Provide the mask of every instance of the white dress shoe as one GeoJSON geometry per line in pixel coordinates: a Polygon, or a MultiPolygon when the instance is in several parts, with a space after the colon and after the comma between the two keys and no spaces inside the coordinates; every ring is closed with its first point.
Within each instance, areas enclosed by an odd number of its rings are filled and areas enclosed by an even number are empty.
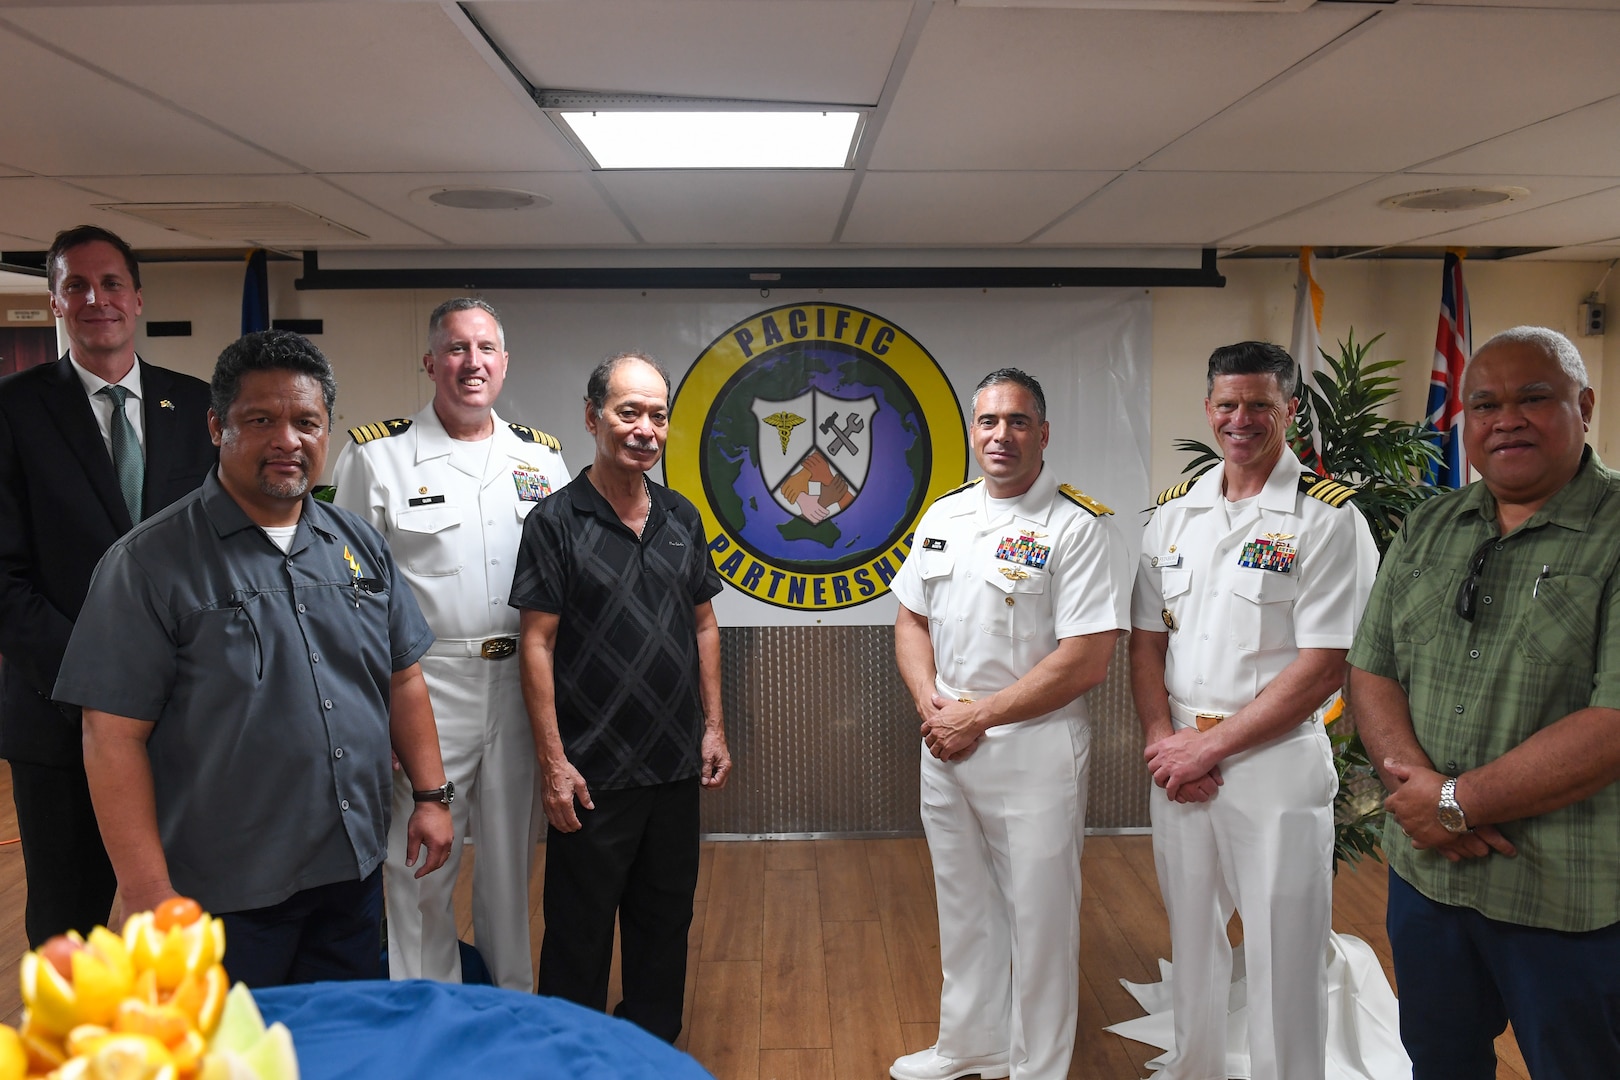
{"type": "Polygon", "coordinates": [[[891,1067],[889,1076],[895,1080],[956,1080],[961,1077],[977,1075],[983,1080],[995,1080],[1009,1076],[1009,1054],[953,1059],[940,1054],[935,1046],[925,1050],[904,1056],[896,1060],[891,1067]]]}

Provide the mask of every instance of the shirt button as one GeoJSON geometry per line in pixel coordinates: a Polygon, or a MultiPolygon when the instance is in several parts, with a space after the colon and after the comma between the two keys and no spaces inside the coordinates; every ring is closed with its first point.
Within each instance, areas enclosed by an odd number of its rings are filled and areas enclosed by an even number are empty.
{"type": "Polygon", "coordinates": [[[344,811],[348,811],[350,807],[349,801],[343,799],[340,803],[340,808],[344,811]]]}
{"type": "Polygon", "coordinates": [[[1483,603],[1488,605],[1488,604],[1492,603],[1492,598],[1489,596],[1485,596],[1481,599],[1483,603]]]}
{"type": "Polygon", "coordinates": [[[297,612],[301,614],[305,613],[306,609],[305,604],[299,603],[296,608],[297,612]]]}
{"type": "Polygon", "coordinates": [[[1210,639],[1208,634],[1201,635],[1201,639],[1206,641],[1210,639]]]}
{"type": "Polygon", "coordinates": [[[1469,656],[1473,659],[1477,659],[1481,656],[1479,650],[1471,650],[1469,656]]]}
{"type": "Polygon", "coordinates": [[[1212,590],[1210,594],[1211,597],[1219,597],[1219,590],[1212,590]]]}
{"type": "Polygon", "coordinates": [[[1413,570],[1411,575],[1414,579],[1420,577],[1421,573],[1420,569],[1413,570]]]}
{"type": "Polygon", "coordinates": [[[1464,712],[1464,708],[1461,704],[1457,704],[1459,705],[1454,706],[1454,712],[1458,714],[1462,714],[1464,712]]]}
{"type": "Polygon", "coordinates": [[[495,526],[495,522],[492,518],[485,523],[490,526],[495,526]]]}
{"type": "Polygon", "coordinates": [[[339,747],[334,750],[334,757],[341,759],[344,753],[343,748],[339,747]]]}
{"type": "Polygon", "coordinates": [[[963,657],[955,657],[955,663],[959,665],[965,662],[963,657]]]}
{"type": "Polygon", "coordinates": [[[1494,550],[1502,550],[1504,547],[1504,543],[1499,542],[1494,545],[1494,550]]]}
{"type": "Polygon", "coordinates": [[[330,711],[333,707],[333,702],[329,699],[324,699],[323,702],[323,708],[330,711]]]}
{"type": "Polygon", "coordinates": [[[490,562],[491,565],[498,565],[500,560],[496,559],[491,559],[490,562]]]}
{"type": "Polygon", "coordinates": [[[311,659],[312,663],[319,663],[319,658],[318,653],[312,651],[311,655],[311,659]]]}
{"type": "Polygon", "coordinates": [[[1007,606],[1014,606],[1015,602],[1014,598],[1010,597],[1005,597],[1004,601],[1007,606]]]}

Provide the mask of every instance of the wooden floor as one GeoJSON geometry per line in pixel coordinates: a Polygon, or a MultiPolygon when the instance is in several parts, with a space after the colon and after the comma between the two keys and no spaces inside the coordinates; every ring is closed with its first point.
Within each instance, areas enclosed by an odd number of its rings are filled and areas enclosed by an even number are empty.
{"type": "MultiPolygon", "coordinates": [[[[936,1035],[940,978],[932,876],[926,846],[920,839],[706,843],[703,850],[689,950],[685,1031],[678,1042],[721,1080],[881,1080],[894,1057],[929,1046],[936,1035]]],[[[1169,955],[1169,938],[1147,836],[1087,838],[1083,863],[1081,1001],[1076,1052],[1069,1076],[1094,1080],[1129,1080],[1147,1075],[1142,1065],[1159,1051],[1100,1030],[1142,1012],[1118,982],[1156,980],[1158,959],[1169,955]]],[[[1366,864],[1358,871],[1342,871],[1335,881],[1334,928],[1370,942],[1390,975],[1389,949],[1383,926],[1386,878],[1382,865],[1366,864]]],[[[23,927],[24,877],[17,844],[0,846],[0,973],[13,970],[26,946],[23,927]]],[[[1529,1080],[1510,1031],[1498,1041],[1498,1080],[1529,1080]]],[[[0,841],[17,836],[8,769],[0,762],[0,841]]],[[[0,976],[0,1019],[15,1025],[20,1009],[16,979],[0,976]]],[[[463,936],[471,940],[469,858],[458,883],[457,906],[463,936]]],[[[535,953],[540,943],[542,870],[539,863],[531,887],[535,953]]],[[[617,1000],[616,965],[609,1000],[617,1000]]]]}

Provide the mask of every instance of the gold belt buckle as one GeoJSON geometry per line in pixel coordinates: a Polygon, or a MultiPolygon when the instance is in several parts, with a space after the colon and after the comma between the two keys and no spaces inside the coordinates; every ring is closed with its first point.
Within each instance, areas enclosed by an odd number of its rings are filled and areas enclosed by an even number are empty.
{"type": "Polygon", "coordinates": [[[1199,732],[1205,732],[1211,729],[1226,718],[1222,715],[1198,713],[1195,717],[1196,727],[1199,732]]]}
{"type": "Polygon", "coordinates": [[[517,650],[517,639],[512,637],[498,637],[485,640],[481,646],[480,655],[487,660],[502,660],[513,656],[517,650]]]}

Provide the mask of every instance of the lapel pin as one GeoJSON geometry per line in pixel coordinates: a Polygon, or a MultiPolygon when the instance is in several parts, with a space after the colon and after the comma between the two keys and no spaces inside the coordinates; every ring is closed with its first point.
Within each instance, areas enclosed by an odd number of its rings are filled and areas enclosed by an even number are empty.
{"type": "Polygon", "coordinates": [[[165,398],[160,400],[159,404],[160,408],[172,411],[176,408],[174,404],[171,400],[165,398]]]}

